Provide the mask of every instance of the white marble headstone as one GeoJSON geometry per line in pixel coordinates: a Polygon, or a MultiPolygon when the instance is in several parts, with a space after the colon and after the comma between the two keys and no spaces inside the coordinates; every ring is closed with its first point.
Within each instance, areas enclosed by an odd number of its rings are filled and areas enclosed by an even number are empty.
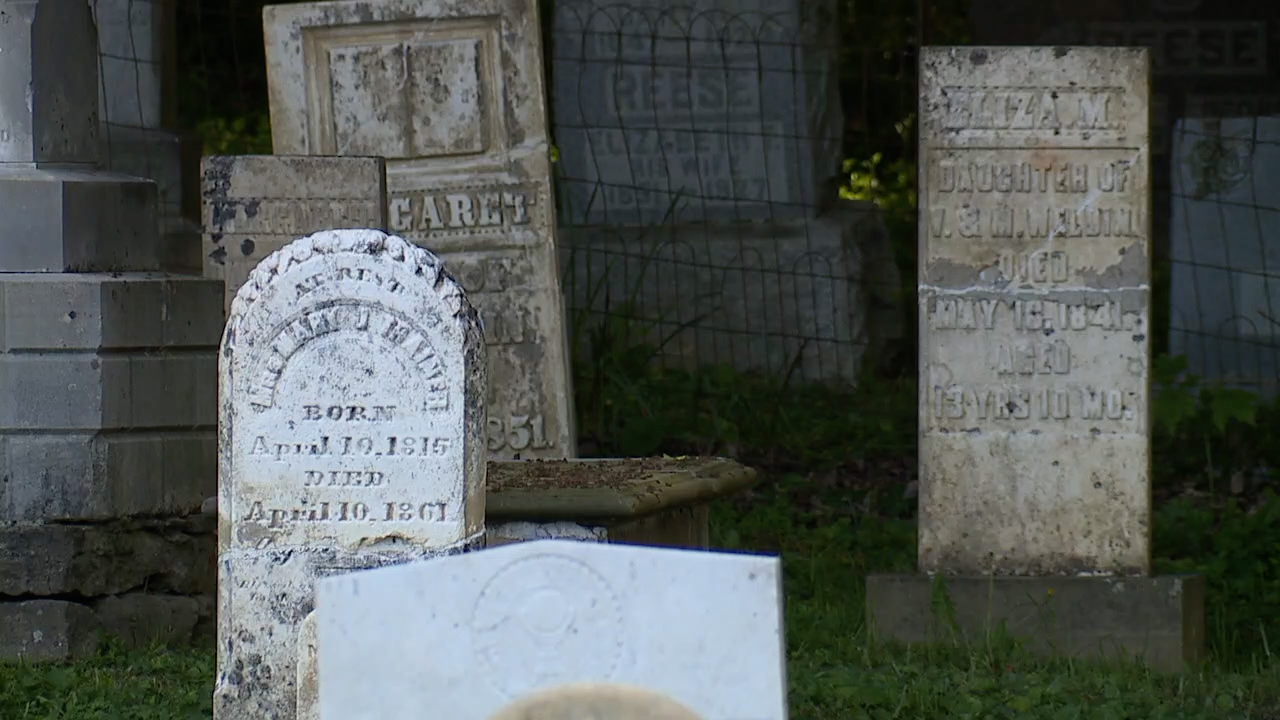
{"type": "Polygon", "coordinates": [[[377,230],[326,231],[295,241],[267,257],[254,270],[233,299],[220,357],[218,674],[214,718],[293,717],[299,626],[312,607],[315,579],[323,576],[461,551],[482,541],[484,524],[485,348],[477,314],[435,255],[377,230]]]}
{"type": "Polygon", "coordinates": [[[662,694],[708,720],[785,720],[787,713],[780,560],[774,557],[552,540],[507,545],[478,552],[329,578],[318,583],[317,598],[320,717],[348,720],[417,720],[428,715],[460,720],[485,720],[527,694],[571,683],[620,683],[662,694]]]}

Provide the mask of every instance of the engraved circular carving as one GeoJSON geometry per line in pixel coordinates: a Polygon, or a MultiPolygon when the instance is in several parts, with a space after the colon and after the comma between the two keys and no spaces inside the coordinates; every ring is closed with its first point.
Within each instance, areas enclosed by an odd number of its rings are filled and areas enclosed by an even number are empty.
{"type": "Polygon", "coordinates": [[[506,698],[515,698],[535,688],[571,682],[585,678],[612,678],[622,660],[624,648],[621,602],[605,578],[585,564],[561,555],[541,554],[517,560],[498,571],[483,588],[477,600],[471,623],[473,650],[490,683],[506,698]]]}
{"type": "Polygon", "coordinates": [[[489,720],[703,720],[699,715],[677,701],[653,691],[618,684],[592,683],[558,686],[521,698],[493,715],[489,720]]]}

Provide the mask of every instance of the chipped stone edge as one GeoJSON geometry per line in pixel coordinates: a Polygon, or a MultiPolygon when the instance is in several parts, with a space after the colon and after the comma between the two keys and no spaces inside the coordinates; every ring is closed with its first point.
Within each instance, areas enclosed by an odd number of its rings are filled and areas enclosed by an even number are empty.
{"type": "MultiPolygon", "coordinates": [[[[716,458],[693,468],[671,471],[656,470],[645,474],[642,480],[622,486],[573,489],[542,490],[525,488],[501,491],[489,489],[485,505],[487,522],[498,523],[517,521],[580,521],[634,520],[684,506],[694,505],[743,490],[756,484],[759,480],[757,470],[725,458],[716,458]]],[[[592,462],[592,460],[571,460],[568,462],[592,462]]],[[[490,461],[516,463],[525,461],[490,461]]]]}
{"type": "Polygon", "coordinates": [[[373,229],[346,229],[321,231],[299,239],[265,257],[250,273],[232,301],[224,344],[234,340],[233,330],[237,328],[239,319],[248,313],[261,297],[263,292],[276,278],[316,255],[356,254],[383,255],[403,264],[416,275],[425,275],[453,316],[467,319],[479,326],[479,316],[466,298],[460,283],[447,271],[442,260],[434,254],[399,237],[373,229]]]}

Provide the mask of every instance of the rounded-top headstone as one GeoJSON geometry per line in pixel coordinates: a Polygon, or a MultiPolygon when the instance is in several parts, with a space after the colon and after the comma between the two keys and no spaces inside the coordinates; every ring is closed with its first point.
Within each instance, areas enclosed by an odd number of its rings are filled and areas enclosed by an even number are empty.
{"type": "Polygon", "coordinates": [[[293,715],[299,626],[313,604],[317,578],[462,551],[480,544],[484,529],[486,356],[479,316],[436,256],[401,239],[375,230],[324,231],[295,241],[265,258],[250,274],[232,302],[220,354],[219,499],[219,673],[214,714],[216,718],[293,715]],[[236,669],[253,664],[254,673],[236,669]]]}
{"type": "Polygon", "coordinates": [[[602,683],[583,683],[558,686],[537,692],[515,701],[492,716],[489,720],[703,720],[695,712],[667,696],[641,688],[618,684],[602,683]]]}
{"type": "Polygon", "coordinates": [[[3,16],[0,25],[0,79],[0,167],[7,163],[96,164],[98,160],[98,45],[92,10],[86,0],[0,0],[3,16]]]}

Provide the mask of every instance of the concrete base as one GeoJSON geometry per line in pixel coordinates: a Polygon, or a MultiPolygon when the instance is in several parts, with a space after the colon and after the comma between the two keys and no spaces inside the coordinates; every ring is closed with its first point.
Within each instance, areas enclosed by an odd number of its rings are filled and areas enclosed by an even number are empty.
{"type": "Polygon", "coordinates": [[[150,180],[106,171],[40,168],[0,168],[0,245],[0,272],[105,272],[148,271],[158,269],[159,236],[157,190],[150,180]]]}
{"type": "Polygon", "coordinates": [[[1136,657],[1156,670],[1177,671],[1202,659],[1204,646],[1204,578],[1195,574],[1152,577],[931,577],[921,574],[869,575],[866,586],[868,625],[878,640],[908,643],[965,641],[978,644],[995,635],[1019,640],[1027,650],[1040,654],[1074,657],[1136,657]]]}

